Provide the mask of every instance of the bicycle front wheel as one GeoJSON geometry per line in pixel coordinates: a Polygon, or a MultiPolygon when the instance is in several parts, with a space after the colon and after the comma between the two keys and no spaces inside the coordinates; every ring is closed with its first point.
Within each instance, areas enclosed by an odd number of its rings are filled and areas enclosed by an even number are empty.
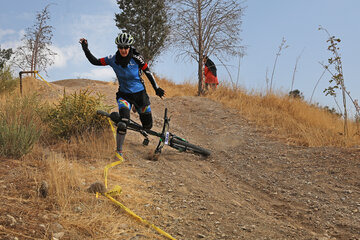
{"type": "Polygon", "coordinates": [[[204,156],[208,156],[212,153],[208,150],[190,143],[185,141],[178,138],[172,138],[171,141],[170,146],[179,150],[188,151],[192,151],[192,152],[200,154],[204,156]]]}

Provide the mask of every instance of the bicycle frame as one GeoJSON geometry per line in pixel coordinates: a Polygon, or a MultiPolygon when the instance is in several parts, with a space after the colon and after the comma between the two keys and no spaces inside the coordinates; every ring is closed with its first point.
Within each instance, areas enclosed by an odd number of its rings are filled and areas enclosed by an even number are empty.
{"type": "MultiPolygon", "coordinates": [[[[127,124],[127,129],[138,132],[144,136],[144,138],[143,145],[147,145],[149,144],[149,140],[148,136],[149,134],[154,136],[159,137],[159,142],[155,151],[155,153],[161,153],[161,151],[164,145],[169,143],[169,135],[173,136],[171,133],[167,132],[169,128],[169,123],[170,119],[167,116],[167,108],[165,108],[164,119],[163,128],[161,133],[154,131],[150,129],[145,129],[139,124],[133,120],[130,119],[128,125],[127,124]]],[[[99,114],[110,118],[110,114],[106,112],[101,110],[97,110],[98,115],[99,114]]]]}
{"type": "MultiPolygon", "coordinates": [[[[200,147],[190,143],[184,139],[173,134],[169,132],[169,126],[170,118],[167,117],[167,108],[165,108],[164,116],[164,120],[163,127],[161,132],[157,132],[150,129],[145,129],[141,125],[130,119],[127,125],[127,129],[138,132],[144,136],[143,145],[149,145],[149,140],[148,136],[149,134],[160,138],[157,146],[155,150],[155,154],[161,153],[163,146],[167,145],[180,151],[191,151],[200,154],[204,156],[208,156],[212,153],[208,150],[200,147]]],[[[110,114],[101,110],[98,110],[97,113],[110,118],[110,114]]]]}

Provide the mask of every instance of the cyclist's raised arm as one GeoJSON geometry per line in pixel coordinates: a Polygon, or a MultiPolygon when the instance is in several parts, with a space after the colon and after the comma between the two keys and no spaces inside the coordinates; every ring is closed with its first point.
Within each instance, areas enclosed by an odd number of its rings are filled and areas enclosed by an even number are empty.
{"type": "Polygon", "coordinates": [[[84,50],[85,55],[91,64],[99,66],[104,65],[108,65],[105,62],[105,60],[103,58],[99,59],[92,55],[92,54],[88,48],[88,42],[85,38],[81,38],[79,41],[79,42],[82,46],[83,52],[84,50]]]}

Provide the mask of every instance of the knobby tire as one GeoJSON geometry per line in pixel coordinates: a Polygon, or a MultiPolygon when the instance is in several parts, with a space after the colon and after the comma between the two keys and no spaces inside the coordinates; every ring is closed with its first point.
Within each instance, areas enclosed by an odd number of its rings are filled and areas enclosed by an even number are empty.
{"type": "Polygon", "coordinates": [[[174,146],[171,146],[176,148],[179,146],[181,149],[182,147],[184,151],[192,151],[192,152],[200,154],[204,156],[208,156],[212,153],[210,151],[203,148],[182,140],[175,138],[174,137],[171,141],[174,146]]]}

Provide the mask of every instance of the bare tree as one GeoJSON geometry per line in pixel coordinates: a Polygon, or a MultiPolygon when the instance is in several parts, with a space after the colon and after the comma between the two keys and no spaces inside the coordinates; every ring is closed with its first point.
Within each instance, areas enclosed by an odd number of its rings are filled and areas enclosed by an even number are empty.
{"type": "Polygon", "coordinates": [[[279,45],[279,49],[276,55],[276,57],[274,63],[271,77],[270,82],[270,92],[272,92],[273,80],[275,70],[278,58],[281,54],[281,51],[286,48],[290,46],[286,45],[285,46],[286,41],[284,37],[283,36],[281,44],[279,45]]]}
{"type": "Polygon", "coordinates": [[[53,57],[57,54],[48,47],[52,44],[51,40],[53,35],[52,33],[53,27],[47,23],[50,18],[50,14],[48,10],[50,5],[47,5],[42,11],[38,12],[36,16],[36,20],[33,26],[26,29],[25,34],[22,40],[23,44],[16,49],[14,56],[13,63],[21,69],[24,70],[39,71],[44,70],[46,73],[46,68],[54,63],[53,57]]]}
{"type": "Polygon", "coordinates": [[[198,95],[203,94],[203,55],[209,56],[213,54],[220,57],[235,56],[243,53],[244,47],[240,45],[241,41],[240,35],[243,11],[242,2],[238,0],[173,0],[173,8],[174,12],[173,16],[172,33],[173,41],[180,52],[178,56],[188,57],[195,60],[198,64],[198,95]]]}
{"type": "Polygon", "coordinates": [[[295,75],[297,70],[297,66],[301,56],[304,51],[304,48],[298,57],[297,56],[296,62],[294,68],[292,79],[292,82],[290,91],[293,91],[293,87],[295,79],[295,75]]]}
{"type": "Polygon", "coordinates": [[[342,64],[342,60],[339,51],[340,49],[337,44],[341,42],[340,38],[336,38],[335,36],[331,36],[328,30],[319,25],[319,30],[322,30],[326,32],[328,36],[328,41],[329,45],[327,49],[332,53],[333,57],[328,59],[328,65],[322,64],[325,70],[331,74],[331,78],[329,81],[330,84],[334,83],[334,86],[330,86],[323,91],[325,95],[336,96],[336,89],[341,88],[344,111],[343,118],[344,116],[344,134],[347,138],[348,134],[348,127],[347,122],[348,118],[347,111],[346,94],[351,95],[347,91],[345,86],[343,70],[342,64]],[[330,67],[333,67],[333,73],[330,69],[330,67]]]}
{"type": "Polygon", "coordinates": [[[309,101],[311,104],[313,96],[318,85],[320,81],[324,75],[326,71],[326,69],[324,69],[321,75],[317,81],[312,92],[312,94],[310,98],[310,101],[309,101]]]}
{"type": "Polygon", "coordinates": [[[238,88],[238,84],[240,79],[240,74],[241,60],[244,56],[244,54],[240,54],[239,57],[237,73],[237,77],[235,87],[236,90],[238,88]]]}

